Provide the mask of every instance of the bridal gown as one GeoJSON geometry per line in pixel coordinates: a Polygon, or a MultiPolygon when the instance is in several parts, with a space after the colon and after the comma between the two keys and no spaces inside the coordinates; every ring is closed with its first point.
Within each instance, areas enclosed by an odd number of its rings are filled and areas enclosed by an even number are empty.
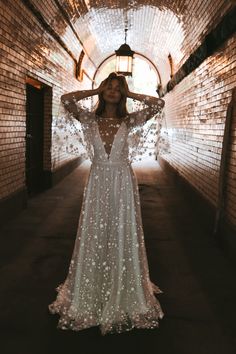
{"type": "Polygon", "coordinates": [[[48,306],[50,313],[60,315],[57,327],[62,329],[81,330],[94,326],[99,326],[102,335],[109,333],[119,333],[136,328],[154,328],[159,327],[159,321],[164,315],[160,304],[155,295],[164,292],[150,280],[145,244],[137,179],[130,162],[128,152],[128,131],[135,125],[142,125],[145,121],[145,115],[137,115],[136,119],[130,119],[129,125],[123,120],[114,136],[110,154],[106,152],[95,113],[85,115],[81,114],[79,118],[85,133],[85,137],[89,138],[93,149],[93,158],[84,192],[73,252],[66,280],[55,288],[58,293],[55,301],[48,306]]]}

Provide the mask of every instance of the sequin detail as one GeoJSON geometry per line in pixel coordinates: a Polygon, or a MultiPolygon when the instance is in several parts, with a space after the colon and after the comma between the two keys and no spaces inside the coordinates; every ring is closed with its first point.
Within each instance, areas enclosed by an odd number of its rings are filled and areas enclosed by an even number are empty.
{"type": "MultiPolygon", "coordinates": [[[[56,287],[57,295],[56,299],[48,306],[50,313],[60,315],[57,327],[62,329],[81,330],[94,326],[99,326],[102,335],[110,333],[119,333],[136,328],[154,328],[159,327],[159,319],[163,319],[164,313],[158,300],[154,295],[164,292],[150,280],[143,230],[140,201],[137,179],[131,165],[128,142],[129,134],[133,127],[126,124],[121,124],[114,138],[109,156],[104,148],[102,139],[98,131],[98,127],[93,114],[88,114],[83,117],[81,113],[80,118],[85,134],[90,140],[90,157],[92,162],[84,192],[73,252],[67,276],[64,281],[56,287]]],[[[138,124],[144,124],[145,118],[139,118],[138,124]]]]}
{"type": "MultiPolygon", "coordinates": [[[[97,125],[98,117],[93,110],[90,110],[85,104],[85,99],[80,101],[73,99],[60,102],[57,114],[53,117],[52,128],[52,144],[51,151],[53,168],[59,167],[63,162],[76,156],[92,161],[94,157],[94,151],[95,137],[97,135],[97,125]]],[[[127,116],[125,120],[127,134],[123,136],[127,141],[127,159],[132,163],[146,158],[146,156],[158,157],[158,155],[169,154],[170,150],[168,131],[165,120],[165,113],[161,106],[142,108],[146,105],[143,103],[136,103],[136,110],[127,116]]],[[[107,132],[108,135],[114,134],[111,127],[107,132]]],[[[100,145],[100,152],[105,147],[100,145]]],[[[106,147],[105,151],[109,150],[106,147]]]]}

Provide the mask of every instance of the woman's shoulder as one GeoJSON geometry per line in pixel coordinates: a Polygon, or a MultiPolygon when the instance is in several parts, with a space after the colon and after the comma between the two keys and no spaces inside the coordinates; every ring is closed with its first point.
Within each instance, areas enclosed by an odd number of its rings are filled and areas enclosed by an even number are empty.
{"type": "Polygon", "coordinates": [[[128,113],[127,115],[123,117],[123,121],[124,121],[128,124],[129,124],[135,121],[135,117],[134,114],[128,113]]]}

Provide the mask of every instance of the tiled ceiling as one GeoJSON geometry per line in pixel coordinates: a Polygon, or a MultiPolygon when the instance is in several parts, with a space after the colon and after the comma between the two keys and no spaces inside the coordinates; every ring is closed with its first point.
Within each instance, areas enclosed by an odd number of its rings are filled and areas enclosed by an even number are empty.
{"type": "Polygon", "coordinates": [[[40,10],[57,33],[60,33],[67,45],[74,53],[77,58],[83,47],[86,53],[85,65],[88,71],[95,71],[97,66],[106,58],[112,54],[124,41],[126,24],[128,29],[127,36],[127,42],[133,50],[146,56],[155,64],[160,72],[163,84],[167,83],[170,78],[170,67],[167,55],[171,54],[175,73],[179,68],[210,30],[217,25],[226,12],[235,5],[235,0],[206,0],[202,1],[192,0],[160,0],[154,1],[150,0],[132,1],[124,0],[120,1],[70,0],[51,0],[51,14],[48,8],[44,10],[43,2],[31,0],[40,10]],[[70,23],[59,20],[61,14],[55,11],[54,7],[61,8],[68,18],[70,23]],[[78,38],[73,34],[77,34],[78,38]]]}

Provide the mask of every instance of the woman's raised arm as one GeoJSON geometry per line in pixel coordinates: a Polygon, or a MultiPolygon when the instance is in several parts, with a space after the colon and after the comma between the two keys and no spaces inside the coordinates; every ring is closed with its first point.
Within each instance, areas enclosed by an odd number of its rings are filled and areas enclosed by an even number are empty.
{"type": "Polygon", "coordinates": [[[157,105],[162,107],[160,108],[163,108],[165,104],[165,102],[164,100],[157,97],[143,94],[136,93],[129,91],[128,92],[127,97],[137,100],[142,101],[149,106],[157,105]]]}
{"type": "Polygon", "coordinates": [[[78,104],[75,103],[83,99],[97,94],[97,95],[103,90],[104,86],[104,82],[102,81],[100,85],[96,89],[84,90],[79,90],[70,92],[62,95],[61,98],[61,103],[65,106],[67,111],[73,114],[73,117],[81,121],[83,118],[83,112],[87,117],[89,114],[88,110],[85,111],[84,109],[80,108],[78,104]]]}
{"type": "Polygon", "coordinates": [[[97,95],[105,88],[104,79],[96,89],[84,90],[79,90],[67,93],[62,95],[61,97],[61,101],[66,101],[66,100],[71,102],[74,98],[77,101],[83,99],[97,94],[97,95]]]}
{"type": "Polygon", "coordinates": [[[164,100],[154,96],[151,96],[143,94],[136,93],[129,91],[127,93],[127,97],[144,102],[148,107],[140,110],[136,112],[136,111],[129,114],[130,121],[129,124],[131,126],[136,126],[144,123],[148,120],[152,118],[156,113],[161,112],[164,106],[165,106],[165,102],[164,100]]]}
{"type": "Polygon", "coordinates": [[[72,114],[74,118],[80,121],[84,120],[83,119],[83,115],[86,115],[87,118],[91,112],[90,113],[87,109],[80,107],[81,106],[77,104],[78,101],[90,96],[97,94],[98,94],[98,89],[92,89],[90,90],[80,90],[67,93],[62,95],[61,98],[61,103],[68,112],[72,114]]]}
{"type": "Polygon", "coordinates": [[[79,90],[67,93],[62,95],[61,97],[61,101],[67,101],[65,100],[72,101],[74,97],[75,100],[76,98],[76,101],[89,97],[95,95],[99,93],[98,88],[94,89],[86,90],[79,90]]]}

